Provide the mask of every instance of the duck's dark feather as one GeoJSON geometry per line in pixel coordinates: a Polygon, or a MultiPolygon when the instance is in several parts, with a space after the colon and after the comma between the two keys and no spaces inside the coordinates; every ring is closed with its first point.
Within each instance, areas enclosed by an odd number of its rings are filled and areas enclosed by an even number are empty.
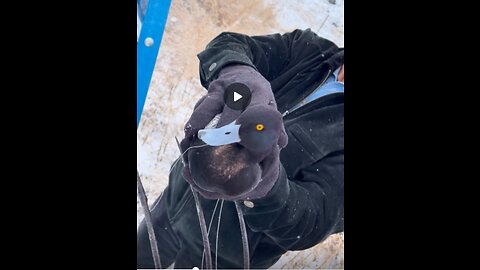
{"type": "Polygon", "coordinates": [[[188,156],[190,171],[194,187],[206,198],[218,198],[218,193],[227,199],[233,200],[250,191],[256,187],[260,181],[262,173],[261,169],[258,163],[252,163],[249,152],[239,144],[236,143],[214,147],[208,146],[189,150],[188,156]]]}

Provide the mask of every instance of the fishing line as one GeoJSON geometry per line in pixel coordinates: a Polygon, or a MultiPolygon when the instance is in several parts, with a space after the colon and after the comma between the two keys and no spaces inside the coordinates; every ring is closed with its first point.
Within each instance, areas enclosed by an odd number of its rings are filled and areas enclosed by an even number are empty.
{"type": "Polygon", "coordinates": [[[216,268],[214,269],[217,269],[218,263],[218,246],[219,232],[221,216],[222,213],[224,200],[222,199],[220,208],[219,212],[219,216],[217,225],[216,238],[216,249],[215,254],[216,252],[215,262],[216,268]]]}
{"type": "Polygon", "coordinates": [[[192,146],[186,149],[177,159],[173,164],[170,169],[169,173],[169,175],[179,160],[181,160],[184,154],[188,151],[193,148],[200,148],[206,146],[208,146],[208,144],[204,144],[202,145],[192,146]]]}
{"type": "MultiPolygon", "coordinates": [[[[197,193],[190,184],[190,188],[192,192],[195,202],[198,218],[200,225],[201,232],[202,236],[202,240],[204,248],[204,253],[206,253],[206,266],[208,269],[212,269],[212,261],[210,248],[210,244],[208,239],[208,235],[203,210],[200,203],[197,193]]],[[[172,170],[176,164],[183,156],[187,151],[193,148],[198,148],[203,147],[208,145],[206,144],[202,145],[192,146],[186,149],[174,163],[171,168],[169,174],[172,170]]],[[[180,150],[181,149],[177,138],[175,137],[178,146],[180,150]]],[[[203,262],[201,266],[203,268],[203,262]]]]}
{"type": "MultiPolygon", "coordinates": [[[[207,232],[208,237],[209,235],[209,234],[213,220],[215,215],[219,200],[217,199],[213,212],[209,225],[207,232]]],[[[203,268],[204,258],[205,252],[204,254],[204,251],[202,255],[202,260],[201,265],[203,268]]]]}
{"type": "Polygon", "coordinates": [[[235,201],[235,204],[239,220],[243,249],[243,253],[244,269],[249,269],[249,250],[248,241],[245,223],[242,209],[241,209],[239,201],[235,201]]]}
{"type": "Polygon", "coordinates": [[[212,262],[210,245],[207,233],[207,229],[203,210],[200,203],[197,192],[194,189],[190,184],[190,186],[195,202],[201,231],[202,235],[202,241],[203,243],[206,262],[206,268],[208,269],[212,269],[212,262]]]}

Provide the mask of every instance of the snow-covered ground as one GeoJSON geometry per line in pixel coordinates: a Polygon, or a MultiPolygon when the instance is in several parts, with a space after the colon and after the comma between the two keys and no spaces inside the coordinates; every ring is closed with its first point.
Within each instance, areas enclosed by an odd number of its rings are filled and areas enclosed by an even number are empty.
{"type": "MultiPolygon", "coordinates": [[[[288,32],[298,28],[301,29],[310,28],[320,36],[330,39],[340,46],[344,47],[344,0],[309,0],[305,1],[293,0],[172,0],[169,15],[160,49],[137,135],[137,166],[151,204],[168,184],[168,170],[179,154],[174,136],[180,140],[183,136],[183,126],[190,115],[195,103],[207,91],[200,85],[198,73],[198,61],[196,54],[203,50],[208,42],[223,31],[230,31],[253,35],[288,32]]],[[[287,253],[272,268],[305,268],[309,269],[328,268],[344,268],[344,238],[343,233],[331,236],[324,242],[308,250],[287,253]]],[[[142,209],[137,198],[137,226],[143,217],[142,209]]]]}

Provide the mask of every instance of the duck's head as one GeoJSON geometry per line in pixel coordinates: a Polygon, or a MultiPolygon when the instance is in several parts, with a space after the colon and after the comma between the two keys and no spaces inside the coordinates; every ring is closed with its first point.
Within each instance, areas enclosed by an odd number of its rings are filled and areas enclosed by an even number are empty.
{"type": "Polygon", "coordinates": [[[205,198],[224,198],[230,200],[236,200],[256,188],[261,181],[264,171],[262,160],[274,151],[278,151],[278,143],[283,129],[282,116],[278,111],[270,107],[262,106],[254,106],[246,108],[235,121],[222,127],[202,129],[198,133],[198,139],[194,140],[194,145],[208,144],[208,146],[188,150],[188,160],[191,177],[190,182],[205,198]]]}
{"type": "Polygon", "coordinates": [[[267,106],[253,106],[247,108],[236,120],[222,127],[216,128],[203,129],[198,132],[198,138],[207,144],[213,146],[219,146],[237,143],[245,148],[246,151],[250,153],[251,159],[254,163],[262,160],[272,149],[275,145],[279,143],[279,138],[283,131],[282,115],[276,110],[267,106]]]}

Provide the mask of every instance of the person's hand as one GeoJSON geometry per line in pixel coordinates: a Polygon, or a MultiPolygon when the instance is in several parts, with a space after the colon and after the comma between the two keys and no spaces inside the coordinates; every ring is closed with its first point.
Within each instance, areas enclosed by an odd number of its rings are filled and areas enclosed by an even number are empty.
{"type": "Polygon", "coordinates": [[[202,130],[204,140],[210,142],[208,135],[214,135],[212,139],[228,143],[216,144],[210,144],[216,146],[193,147],[183,156],[184,166],[183,176],[203,196],[210,199],[225,199],[230,200],[259,198],[264,196],[273,186],[278,177],[279,169],[279,152],[287,143],[287,136],[285,132],[281,115],[277,110],[276,103],[269,82],[253,68],[243,65],[235,65],[223,68],[217,79],[211,82],[208,89],[208,94],[198,101],[190,118],[185,125],[185,137],[181,143],[182,153],[193,146],[206,144],[198,135],[198,131],[205,128],[217,114],[222,114],[214,130],[202,130]],[[251,92],[251,103],[242,111],[234,110],[225,105],[224,100],[225,89],[233,83],[241,83],[247,86],[251,92]],[[233,131],[223,132],[225,128],[233,131]],[[217,136],[226,136],[223,139],[217,136]]]}

